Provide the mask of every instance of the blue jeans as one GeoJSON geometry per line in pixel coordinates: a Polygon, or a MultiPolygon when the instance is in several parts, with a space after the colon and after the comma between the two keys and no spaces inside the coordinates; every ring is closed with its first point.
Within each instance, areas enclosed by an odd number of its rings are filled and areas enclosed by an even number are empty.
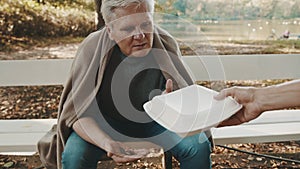
{"type": "MultiPolygon", "coordinates": [[[[210,156],[211,150],[211,146],[209,141],[204,133],[202,133],[187,137],[183,138],[180,137],[176,134],[169,131],[165,131],[166,135],[162,138],[145,140],[153,142],[163,147],[163,148],[168,147],[168,150],[180,163],[180,169],[195,169],[199,168],[204,169],[211,168],[211,161],[210,156]],[[175,142],[174,146],[169,146],[171,142],[175,142]]],[[[63,169],[97,169],[97,162],[107,156],[105,151],[94,145],[89,143],[84,140],[73,131],[68,139],[62,156],[62,163],[63,169]]],[[[159,130],[166,130],[159,125],[158,125],[153,128],[146,131],[151,132],[156,132],[159,130]]]]}

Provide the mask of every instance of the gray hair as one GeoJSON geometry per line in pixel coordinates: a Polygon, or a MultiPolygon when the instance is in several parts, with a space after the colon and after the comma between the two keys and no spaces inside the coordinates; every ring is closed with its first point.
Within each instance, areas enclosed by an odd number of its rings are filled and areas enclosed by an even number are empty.
{"type": "Polygon", "coordinates": [[[123,8],[128,6],[132,4],[133,3],[135,3],[139,5],[143,3],[144,2],[146,2],[147,7],[149,12],[153,13],[154,11],[154,0],[102,0],[101,12],[105,23],[108,23],[113,20],[115,16],[114,11],[117,8],[123,8]]]}

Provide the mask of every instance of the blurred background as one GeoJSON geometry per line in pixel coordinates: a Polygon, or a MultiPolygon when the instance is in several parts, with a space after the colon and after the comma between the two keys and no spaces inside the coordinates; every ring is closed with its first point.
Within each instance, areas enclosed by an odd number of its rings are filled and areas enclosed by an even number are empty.
{"type": "MultiPolygon", "coordinates": [[[[232,40],[273,40],[282,39],[284,34],[288,31],[289,35],[288,39],[300,39],[300,0],[192,0],[157,0],[155,5],[156,17],[156,22],[163,27],[176,37],[184,41],[194,41],[203,36],[212,41],[219,40],[231,41],[232,40]]],[[[99,23],[98,28],[103,26],[103,22],[97,22],[97,9],[95,2],[101,3],[101,0],[0,0],[0,50],[12,50],[34,44],[41,44],[51,38],[53,44],[53,38],[62,38],[69,42],[78,41],[97,29],[97,23],[99,23]]]]}

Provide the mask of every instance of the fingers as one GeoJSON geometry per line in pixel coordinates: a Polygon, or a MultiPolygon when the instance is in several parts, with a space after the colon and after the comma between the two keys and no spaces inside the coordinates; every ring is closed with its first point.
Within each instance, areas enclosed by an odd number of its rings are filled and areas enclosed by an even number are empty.
{"type": "Polygon", "coordinates": [[[120,163],[132,162],[142,158],[143,157],[145,156],[138,154],[134,154],[136,153],[132,150],[133,151],[125,151],[127,152],[123,154],[119,154],[107,153],[108,157],[112,158],[115,162],[120,163]]]}
{"type": "Polygon", "coordinates": [[[218,127],[230,126],[242,124],[243,123],[238,117],[234,115],[235,116],[230,117],[229,119],[225,120],[218,125],[218,127]]]}
{"type": "Polygon", "coordinates": [[[135,156],[137,155],[133,156],[134,155],[130,156],[132,155],[123,156],[113,155],[111,158],[117,163],[122,163],[131,162],[141,159],[141,156],[135,156]]]}
{"type": "Polygon", "coordinates": [[[220,123],[218,126],[219,127],[229,126],[238,125],[249,121],[248,117],[247,119],[245,113],[245,108],[243,108],[235,114],[233,115],[229,118],[220,123]]]}
{"type": "Polygon", "coordinates": [[[227,96],[231,96],[234,97],[236,90],[234,86],[233,88],[225,89],[220,92],[216,95],[215,94],[214,99],[218,100],[222,100],[226,98],[227,96]]]}
{"type": "Polygon", "coordinates": [[[143,150],[145,149],[134,149],[130,148],[125,145],[119,143],[120,146],[118,151],[116,152],[107,152],[107,156],[113,159],[115,162],[120,163],[130,162],[135,161],[142,158],[143,157],[144,157],[150,152],[143,150]]]}

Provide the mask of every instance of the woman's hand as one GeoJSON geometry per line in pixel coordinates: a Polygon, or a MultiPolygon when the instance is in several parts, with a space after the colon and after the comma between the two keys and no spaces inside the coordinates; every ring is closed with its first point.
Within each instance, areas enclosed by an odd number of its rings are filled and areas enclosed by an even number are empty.
{"type": "Polygon", "coordinates": [[[238,112],[228,119],[220,124],[220,126],[237,125],[251,120],[256,118],[265,111],[281,109],[285,108],[296,107],[300,106],[300,100],[299,102],[300,94],[300,80],[294,80],[280,84],[267,87],[258,88],[252,87],[234,87],[226,89],[221,92],[214,98],[218,100],[223,99],[228,96],[232,96],[237,102],[243,105],[242,110],[238,112]]]}
{"type": "Polygon", "coordinates": [[[243,105],[243,108],[228,119],[222,122],[218,127],[236,125],[243,124],[241,123],[247,122],[256,118],[262,113],[261,106],[257,103],[256,96],[256,89],[251,87],[233,87],[226,89],[222,90],[219,94],[214,97],[217,100],[221,100],[228,96],[232,96],[238,103],[243,105]]]}

